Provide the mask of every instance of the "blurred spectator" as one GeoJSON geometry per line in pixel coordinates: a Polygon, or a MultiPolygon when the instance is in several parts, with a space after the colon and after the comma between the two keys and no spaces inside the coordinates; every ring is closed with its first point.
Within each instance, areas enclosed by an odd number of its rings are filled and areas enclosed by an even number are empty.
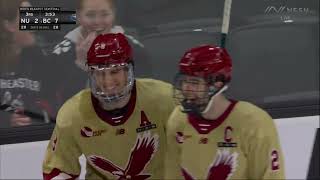
{"type": "Polygon", "coordinates": [[[138,77],[150,77],[151,75],[152,69],[144,52],[144,46],[136,39],[132,36],[125,33],[124,29],[120,26],[114,25],[115,21],[115,5],[113,0],[76,0],[77,19],[79,24],[79,26],[66,34],[61,42],[55,46],[53,51],[54,61],[59,71],[59,75],[62,77],[56,86],[57,86],[61,96],[60,99],[61,104],[86,86],[87,81],[86,66],[86,52],[93,41],[98,34],[111,33],[124,33],[131,42],[130,42],[134,49],[134,59],[136,63],[136,67],[135,72],[138,77]]]}
{"type": "Polygon", "coordinates": [[[50,122],[50,117],[54,116],[55,112],[49,104],[48,100],[49,94],[49,86],[47,90],[45,83],[51,83],[44,79],[44,75],[47,75],[46,71],[49,66],[46,62],[41,50],[35,46],[35,38],[33,32],[29,31],[19,31],[19,16],[18,12],[19,6],[27,7],[32,5],[26,0],[0,0],[0,74],[0,127],[21,126],[50,122]]]}

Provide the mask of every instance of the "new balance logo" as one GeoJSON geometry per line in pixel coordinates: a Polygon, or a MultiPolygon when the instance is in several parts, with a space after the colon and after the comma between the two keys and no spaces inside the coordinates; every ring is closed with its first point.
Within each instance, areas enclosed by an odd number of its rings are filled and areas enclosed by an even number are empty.
{"type": "Polygon", "coordinates": [[[122,129],[117,129],[116,131],[116,135],[121,135],[125,134],[125,129],[121,128],[122,129]]]}

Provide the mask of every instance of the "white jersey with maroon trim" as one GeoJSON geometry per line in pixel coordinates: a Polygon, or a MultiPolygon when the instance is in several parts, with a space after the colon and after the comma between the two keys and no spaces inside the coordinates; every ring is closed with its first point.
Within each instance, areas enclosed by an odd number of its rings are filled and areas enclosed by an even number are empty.
{"type": "Polygon", "coordinates": [[[169,119],[167,127],[168,149],[166,160],[166,174],[165,179],[184,179],[188,180],[199,179],[209,180],[216,179],[220,180],[233,179],[284,179],[284,163],[282,153],[276,128],[272,119],[266,112],[250,103],[241,101],[233,101],[227,109],[220,117],[214,120],[206,120],[180,112],[180,107],[177,107],[169,119]]]}
{"type": "Polygon", "coordinates": [[[131,98],[122,117],[113,117],[99,106],[97,100],[91,95],[90,90],[83,90],[65,103],[58,113],[57,123],[50,142],[48,146],[43,166],[44,179],[62,178],[69,179],[73,179],[79,176],[80,172],[79,155],[85,154],[87,161],[86,179],[121,179],[125,178],[130,179],[163,179],[164,171],[164,156],[166,147],[165,132],[165,125],[174,107],[174,103],[171,93],[172,89],[171,85],[160,81],[148,79],[137,79],[133,89],[131,98]]]}

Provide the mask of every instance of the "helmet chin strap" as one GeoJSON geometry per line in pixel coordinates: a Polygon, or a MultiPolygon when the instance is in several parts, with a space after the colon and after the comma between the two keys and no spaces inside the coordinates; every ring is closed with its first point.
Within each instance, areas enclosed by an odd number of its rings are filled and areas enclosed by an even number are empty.
{"type": "Polygon", "coordinates": [[[218,96],[218,95],[222,93],[228,89],[228,85],[224,85],[223,87],[210,98],[210,100],[207,105],[204,111],[201,112],[202,115],[208,112],[212,106],[214,98],[218,96]]]}

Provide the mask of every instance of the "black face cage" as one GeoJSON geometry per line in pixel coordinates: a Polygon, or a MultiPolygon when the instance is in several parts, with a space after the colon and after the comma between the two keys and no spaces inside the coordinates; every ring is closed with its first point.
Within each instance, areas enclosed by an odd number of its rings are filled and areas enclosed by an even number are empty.
{"type": "Polygon", "coordinates": [[[202,78],[198,77],[191,76],[180,73],[178,73],[175,77],[174,81],[173,98],[175,99],[175,103],[182,106],[182,112],[189,113],[196,113],[198,114],[202,112],[206,107],[210,99],[216,90],[214,87],[211,79],[204,79],[204,81],[201,81],[202,78]],[[195,88],[192,89],[194,90],[187,90],[183,89],[184,84],[187,84],[195,88]],[[205,88],[199,89],[200,86],[205,87],[207,88],[205,88]]]}

